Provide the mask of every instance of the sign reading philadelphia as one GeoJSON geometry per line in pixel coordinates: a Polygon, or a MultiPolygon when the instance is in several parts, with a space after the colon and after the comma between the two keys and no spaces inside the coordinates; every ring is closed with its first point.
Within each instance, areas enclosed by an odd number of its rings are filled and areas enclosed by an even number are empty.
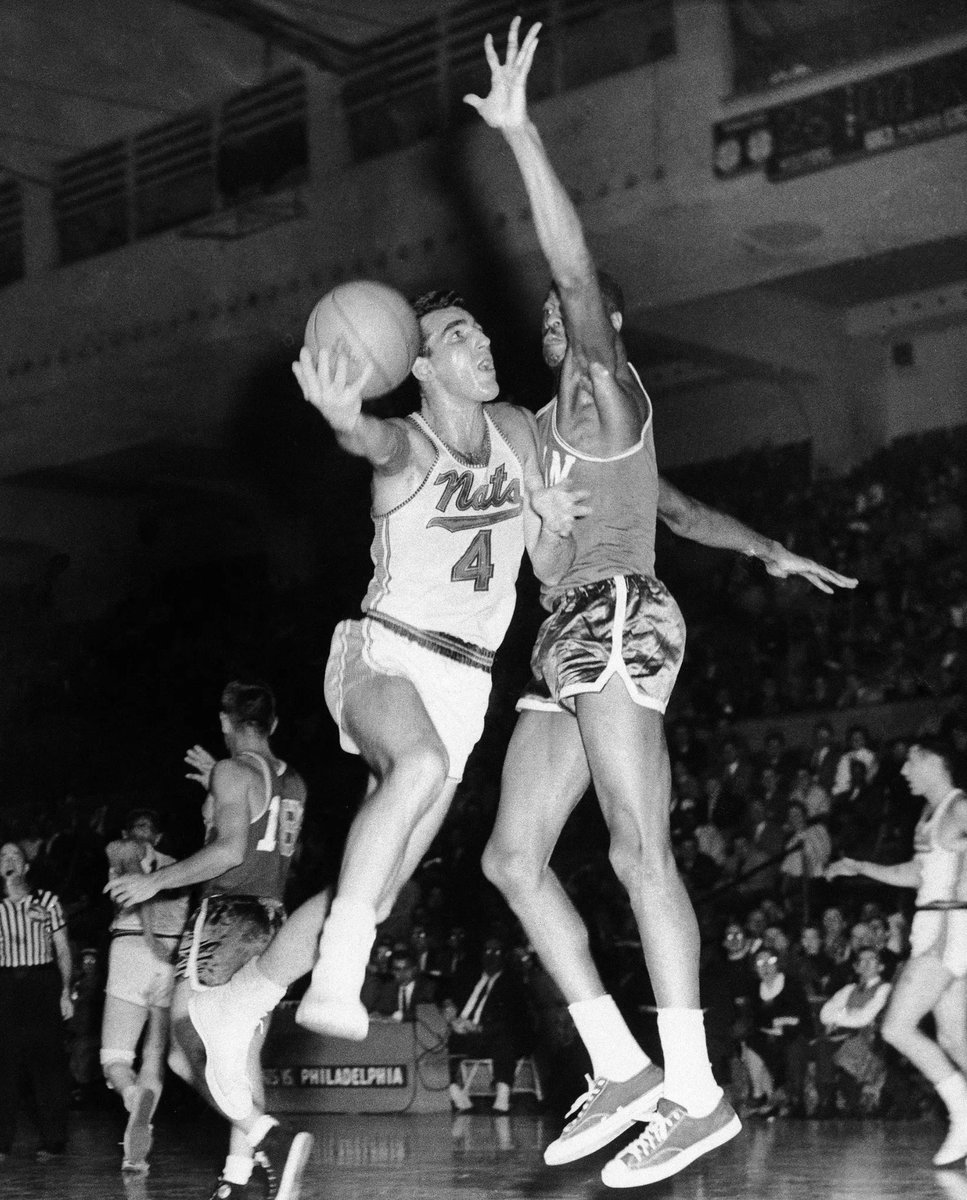
{"type": "Polygon", "coordinates": [[[408,1067],[402,1064],[389,1065],[345,1066],[298,1066],[263,1068],[263,1081],[266,1087],[302,1088],[401,1088],[408,1085],[408,1067]]]}

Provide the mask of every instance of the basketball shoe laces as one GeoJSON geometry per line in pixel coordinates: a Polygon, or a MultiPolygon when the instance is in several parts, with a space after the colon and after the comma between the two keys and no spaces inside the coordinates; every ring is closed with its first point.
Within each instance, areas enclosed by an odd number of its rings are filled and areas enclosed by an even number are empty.
{"type": "Polygon", "coordinates": [[[579,1119],[594,1100],[602,1092],[608,1081],[605,1076],[594,1079],[586,1073],[585,1078],[589,1088],[576,1099],[566,1114],[567,1125],[572,1125],[579,1119]],[[574,1121],[569,1120],[573,1115],[574,1121]]]}
{"type": "MultiPolygon", "coordinates": [[[[676,1115],[666,1116],[658,1111],[646,1115],[647,1126],[644,1132],[631,1142],[621,1154],[620,1158],[632,1157],[639,1163],[643,1161],[666,1140],[672,1129],[677,1122],[676,1115]]],[[[676,1109],[675,1114],[681,1111],[676,1109]]]]}

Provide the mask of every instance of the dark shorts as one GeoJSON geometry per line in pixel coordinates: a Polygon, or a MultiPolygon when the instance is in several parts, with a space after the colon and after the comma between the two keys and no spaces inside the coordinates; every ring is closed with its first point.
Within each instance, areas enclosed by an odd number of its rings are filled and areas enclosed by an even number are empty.
{"type": "Polygon", "coordinates": [[[567,590],[559,599],[554,610],[541,626],[531,660],[533,682],[518,701],[517,710],[574,711],[576,694],[601,691],[614,675],[620,676],[634,703],[664,713],[679,671],[685,647],[685,625],[679,607],[662,582],[645,576],[617,576],[567,590]]]}
{"type": "Polygon", "coordinates": [[[176,977],[189,979],[193,987],[219,986],[227,982],[247,962],[261,954],[284,923],[285,913],[282,903],[271,899],[242,895],[215,895],[204,898],[189,920],[179,945],[176,968],[176,977]]]}

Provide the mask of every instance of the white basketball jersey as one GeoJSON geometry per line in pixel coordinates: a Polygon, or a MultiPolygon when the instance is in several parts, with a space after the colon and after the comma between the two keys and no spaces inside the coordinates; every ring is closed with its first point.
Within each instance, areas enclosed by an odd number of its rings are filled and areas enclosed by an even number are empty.
{"type": "Polygon", "coordinates": [[[515,608],[517,579],[523,552],[523,469],[516,453],[484,409],[491,450],[485,465],[472,465],[452,452],[418,413],[410,416],[436,447],[436,459],[419,487],[408,499],[385,514],[373,514],[375,530],[371,553],[375,571],[363,603],[364,612],[390,618],[421,630],[439,632],[492,652],[500,645],[515,608]]]}

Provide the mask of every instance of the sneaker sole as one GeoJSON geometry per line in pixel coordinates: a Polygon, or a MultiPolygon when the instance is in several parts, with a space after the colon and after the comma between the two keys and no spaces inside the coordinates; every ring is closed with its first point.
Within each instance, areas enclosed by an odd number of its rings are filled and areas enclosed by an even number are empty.
{"type": "Polygon", "coordinates": [[[643,1118],[645,1114],[653,1111],[655,1105],[662,1095],[664,1085],[662,1081],[630,1104],[622,1107],[616,1113],[600,1122],[585,1133],[578,1133],[563,1141],[558,1139],[547,1146],[544,1152],[544,1162],[551,1166],[563,1165],[585,1157],[603,1148],[643,1118]]]}
{"type": "Polygon", "coordinates": [[[214,1070],[212,1053],[204,1023],[198,1017],[194,994],[188,999],[188,1013],[191,1023],[204,1047],[206,1058],[204,1074],[207,1087],[215,1104],[230,1121],[243,1120],[251,1114],[254,1104],[251,1091],[247,1092],[247,1104],[228,1095],[220,1086],[214,1070]]]}
{"type": "Polygon", "coordinates": [[[734,1116],[724,1127],[691,1146],[660,1167],[654,1168],[645,1167],[637,1169],[627,1167],[618,1159],[612,1160],[602,1169],[601,1180],[607,1186],[613,1188],[626,1188],[643,1186],[666,1179],[679,1172],[699,1158],[731,1140],[741,1131],[742,1125],[738,1117],[734,1116]]]}
{"type": "Polygon", "coordinates": [[[352,1041],[362,1041],[366,1039],[369,1029],[369,1017],[360,1003],[357,1010],[343,1002],[334,1003],[327,1000],[316,1000],[307,994],[297,1008],[295,1018],[297,1024],[319,1035],[334,1037],[352,1041]]]}
{"type": "Polygon", "coordinates": [[[153,1139],[150,1121],[154,1102],[154,1094],[148,1089],[143,1087],[129,1116],[123,1139],[124,1160],[121,1169],[135,1172],[146,1173],[148,1169],[147,1156],[151,1149],[153,1139]]]}
{"type": "Polygon", "coordinates": [[[290,1147],[276,1195],[274,1200],[300,1200],[302,1177],[309,1160],[314,1143],[314,1137],[305,1131],[296,1134],[290,1147]]]}

